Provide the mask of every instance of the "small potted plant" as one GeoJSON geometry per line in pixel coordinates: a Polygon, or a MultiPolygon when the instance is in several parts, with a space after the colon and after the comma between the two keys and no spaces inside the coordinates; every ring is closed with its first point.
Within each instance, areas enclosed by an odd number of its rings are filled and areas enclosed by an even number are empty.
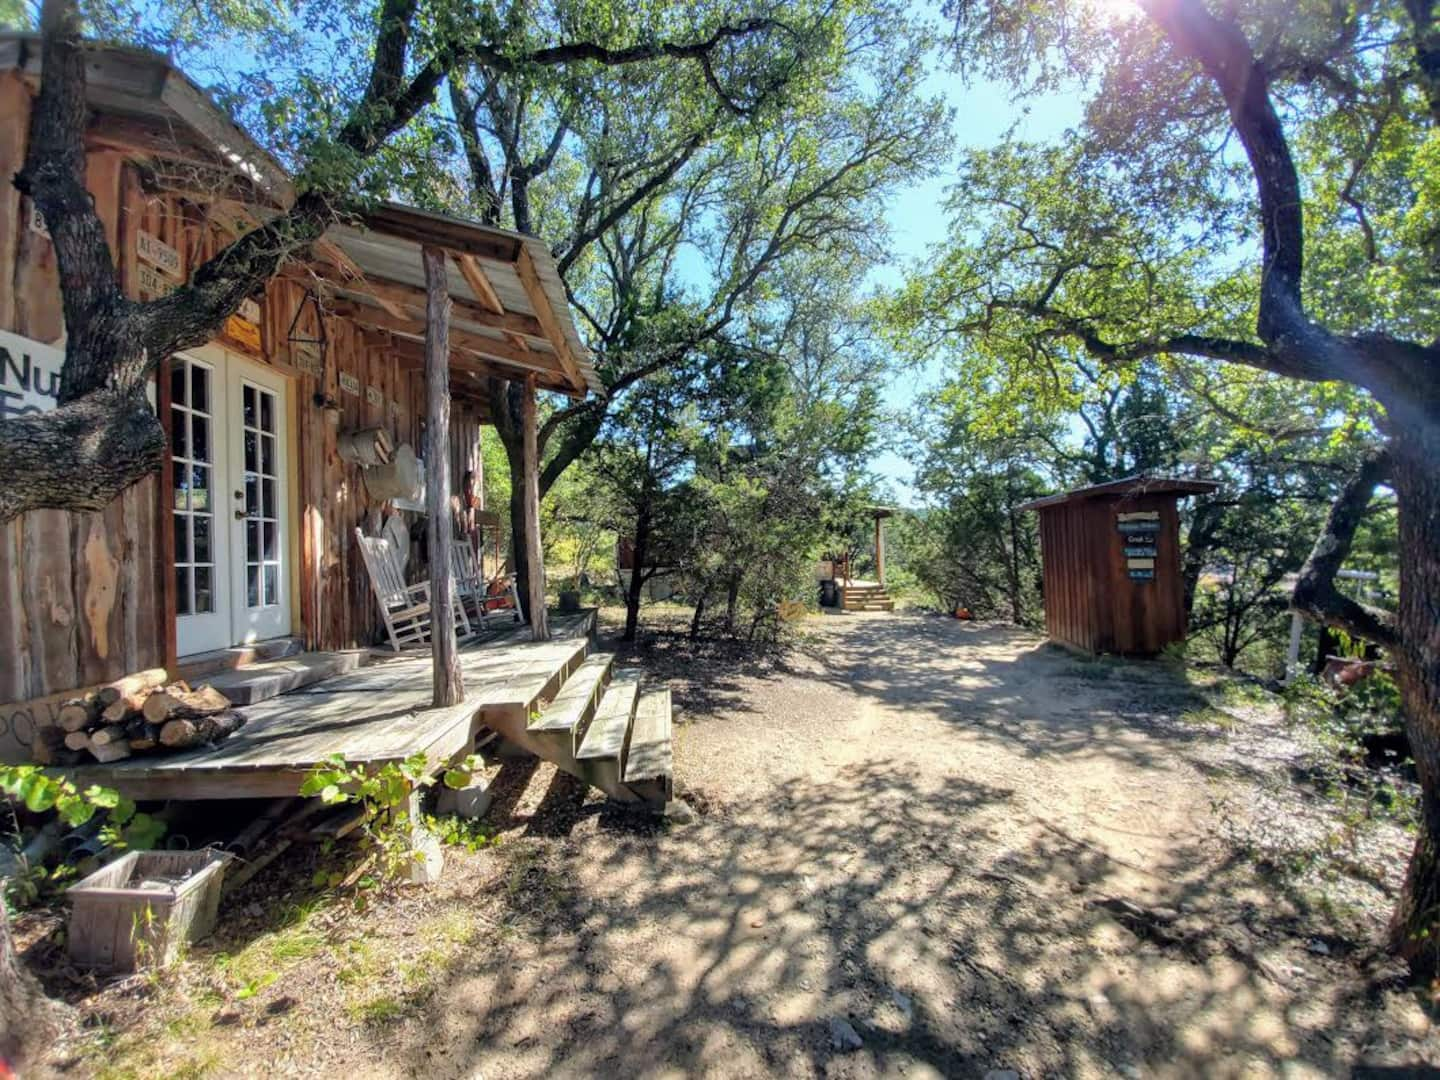
{"type": "Polygon", "coordinates": [[[566,586],[559,591],[559,608],[562,613],[574,613],[580,611],[581,596],[578,580],[571,578],[566,586]]]}

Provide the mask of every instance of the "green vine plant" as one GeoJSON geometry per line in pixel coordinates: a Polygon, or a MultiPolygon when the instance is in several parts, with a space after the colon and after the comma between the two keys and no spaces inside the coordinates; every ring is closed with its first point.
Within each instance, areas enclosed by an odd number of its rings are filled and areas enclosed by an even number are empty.
{"type": "MultiPolygon", "coordinates": [[[[416,847],[413,836],[417,828],[428,828],[443,842],[458,844],[473,851],[491,841],[488,834],[477,828],[467,828],[427,815],[418,820],[411,820],[411,794],[434,783],[425,753],[419,752],[400,762],[390,762],[376,770],[348,763],[342,754],[334,754],[312,768],[299,790],[300,796],[317,797],[327,805],[358,804],[364,809],[363,840],[369,850],[365,865],[373,865],[374,873],[364,873],[353,882],[362,891],[389,888],[405,880],[411,867],[425,857],[416,847]]],[[[480,760],[476,754],[446,768],[440,779],[448,787],[459,790],[469,785],[480,760]]],[[[344,884],[348,875],[323,868],[315,874],[314,884],[331,888],[344,884]]]]}
{"type": "Polygon", "coordinates": [[[63,823],[76,829],[92,821],[97,813],[107,814],[97,834],[103,850],[151,850],[163,837],[166,827],[161,820],[137,810],[135,803],[114,790],[91,785],[82,790],[68,778],[51,774],[34,765],[0,765],[0,793],[7,797],[6,806],[10,814],[10,838],[11,858],[17,869],[5,882],[5,900],[13,907],[30,907],[75,877],[75,867],[65,862],[50,870],[41,862],[31,865],[25,857],[22,831],[16,807],[21,806],[35,815],[54,811],[63,823]]]}

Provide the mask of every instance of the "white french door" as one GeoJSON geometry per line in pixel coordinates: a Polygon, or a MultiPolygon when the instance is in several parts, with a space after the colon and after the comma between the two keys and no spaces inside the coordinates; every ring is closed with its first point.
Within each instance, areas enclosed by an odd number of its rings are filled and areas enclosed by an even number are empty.
{"type": "Polygon", "coordinates": [[[270,370],[213,345],[172,359],[171,384],[171,448],[173,460],[177,652],[186,655],[286,634],[291,629],[288,579],[287,380],[270,370]]]}

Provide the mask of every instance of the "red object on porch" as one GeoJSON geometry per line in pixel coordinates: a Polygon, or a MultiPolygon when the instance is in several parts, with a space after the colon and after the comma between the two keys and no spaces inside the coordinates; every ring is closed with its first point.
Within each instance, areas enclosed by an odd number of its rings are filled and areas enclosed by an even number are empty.
{"type": "Polygon", "coordinates": [[[506,610],[514,607],[510,594],[510,587],[508,578],[501,576],[491,580],[487,587],[487,598],[484,605],[486,610],[506,610]]]}

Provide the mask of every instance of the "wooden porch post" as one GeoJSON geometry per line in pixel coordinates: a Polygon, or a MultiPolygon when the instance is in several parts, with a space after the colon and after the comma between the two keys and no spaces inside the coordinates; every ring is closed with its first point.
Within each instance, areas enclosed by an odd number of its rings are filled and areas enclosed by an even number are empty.
{"type": "Polygon", "coordinates": [[[885,578],[884,567],[883,518],[877,514],[875,520],[875,558],[878,583],[883,586],[885,578]]]}
{"type": "Polygon", "coordinates": [[[448,289],[445,252],[426,245],[421,251],[426,283],[425,369],[427,430],[426,459],[426,502],[429,542],[433,702],[436,707],[456,705],[464,698],[452,601],[454,597],[451,557],[449,418],[450,414],[449,371],[449,323],[452,304],[448,289]]]}
{"type": "Polygon", "coordinates": [[[526,529],[525,557],[528,574],[528,595],[525,600],[533,641],[549,641],[548,624],[545,603],[545,582],[542,545],[540,536],[538,439],[536,407],[536,377],[532,374],[527,377],[524,386],[522,417],[523,494],[526,529]]]}

